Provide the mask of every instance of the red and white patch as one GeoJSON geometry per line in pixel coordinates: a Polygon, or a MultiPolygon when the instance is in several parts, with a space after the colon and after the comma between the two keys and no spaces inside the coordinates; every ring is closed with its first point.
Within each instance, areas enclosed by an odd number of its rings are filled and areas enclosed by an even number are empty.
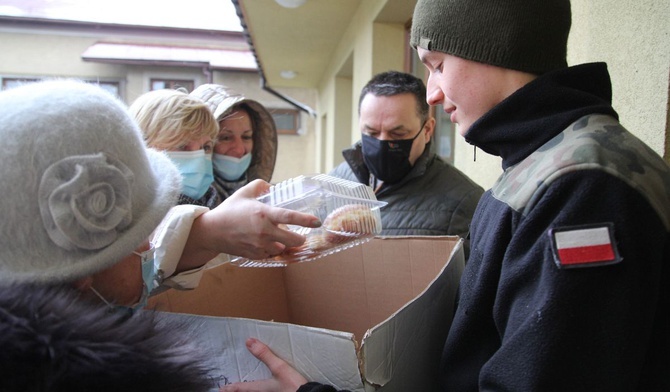
{"type": "Polygon", "coordinates": [[[555,261],[559,268],[563,268],[582,267],[617,263],[622,260],[619,256],[613,236],[613,224],[603,224],[596,226],[585,226],[577,227],[557,228],[550,231],[555,261]]]}

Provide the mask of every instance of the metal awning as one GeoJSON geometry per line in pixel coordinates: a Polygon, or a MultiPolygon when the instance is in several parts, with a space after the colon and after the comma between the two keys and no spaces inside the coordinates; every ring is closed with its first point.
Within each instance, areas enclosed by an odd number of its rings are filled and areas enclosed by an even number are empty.
{"type": "Polygon", "coordinates": [[[98,42],[88,48],[81,56],[84,61],[107,63],[145,65],[181,66],[204,67],[213,69],[257,72],[258,68],[255,58],[252,52],[248,50],[222,49],[152,45],[118,43],[98,42]]]}

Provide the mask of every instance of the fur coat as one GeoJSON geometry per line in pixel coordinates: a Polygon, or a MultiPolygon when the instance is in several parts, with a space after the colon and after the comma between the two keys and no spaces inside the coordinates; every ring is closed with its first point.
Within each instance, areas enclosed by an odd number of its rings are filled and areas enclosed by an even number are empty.
{"type": "Polygon", "coordinates": [[[208,391],[215,387],[209,377],[203,351],[186,342],[186,333],[180,333],[180,326],[156,322],[153,312],[140,312],[131,316],[83,301],[77,291],[64,287],[17,286],[0,287],[0,391],[50,391],[93,391],[97,392],[114,391],[208,391]]]}

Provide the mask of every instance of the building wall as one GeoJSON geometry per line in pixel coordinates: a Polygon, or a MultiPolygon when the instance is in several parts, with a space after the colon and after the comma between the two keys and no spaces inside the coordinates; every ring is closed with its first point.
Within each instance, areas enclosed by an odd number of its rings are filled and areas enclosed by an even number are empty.
{"type": "MultiPolygon", "coordinates": [[[[568,61],[570,65],[594,61],[607,61],[612,77],[614,104],[624,125],[660,154],[664,154],[667,145],[670,65],[670,2],[651,0],[624,0],[617,2],[595,2],[588,0],[572,0],[573,21],[568,50],[568,61]]],[[[391,69],[404,70],[405,23],[412,17],[409,11],[402,21],[390,22],[378,19],[381,11],[398,4],[396,0],[364,0],[346,30],[323,78],[315,90],[277,89],[283,93],[315,109],[319,115],[315,118],[301,112],[302,129],[299,135],[280,135],[279,140],[279,154],[273,181],[280,181],[302,174],[327,172],[342,161],[341,150],[359,139],[357,108],[358,96],[365,83],[376,73],[391,69]]],[[[51,75],[107,79],[119,78],[123,83],[123,98],[129,103],[148,88],[148,79],[152,76],[195,79],[197,83],[205,82],[207,76],[198,68],[160,67],[92,63],[81,61],[81,55],[87,47],[100,40],[115,38],[102,36],[94,32],[71,34],[51,31],[29,32],[5,28],[0,24],[0,76],[20,76],[51,75]]],[[[456,135],[454,149],[454,164],[485,188],[490,187],[501,172],[500,159],[473,148],[456,135]]],[[[272,108],[291,108],[290,104],[263,90],[257,74],[240,72],[214,72],[214,81],[226,84],[272,108]]]]}
{"type": "MultiPolygon", "coordinates": [[[[653,0],[592,1],[588,0],[572,0],[572,26],[568,44],[568,65],[600,61],[606,61],[612,79],[613,105],[619,114],[622,125],[645,142],[663,157],[670,132],[668,125],[668,104],[670,65],[670,2],[653,0]]],[[[458,137],[456,143],[455,164],[483,186],[490,187],[501,172],[500,159],[477,150],[476,162],[473,158],[473,147],[458,137]]]]}
{"type": "MultiPolygon", "coordinates": [[[[317,173],[316,166],[316,119],[304,112],[300,112],[300,128],[297,135],[278,135],[278,154],[272,181],[274,183],[286,180],[300,175],[317,173]]],[[[225,85],[263,104],[268,110],[279,109],[296,109],[293,105],[261,88],[259,74],[244,72],[216,72],[213,76],[213,83],[225,85]]],[[[313,108],[316,107],[316,90],[291,88],[275,89],[284,95],[313,108]]]]}
{"type": "MultiPolygon", "coordinates": [[[[272,181],[274,183],[301,175],[312,174],[318,174],[316,157],[318,148],[315,131],[317,118],[301,112],[301,129],[298,135],[279,135],[277,161],[272,181]]],[[[292,98],[313,108],[316,107],[316,102],[317,94],[315,90],[283,88],[278,91],[292,98]]]]}
{"type": "Polygon", "coordinates": [[[327,143],[321,149],[320,164],[317,169],[321,172],[327,172],[343,161],[341,153],[342,148],[348,147],[360,138],[357,103],[361,89],[375,73],[391,69],[402,69],[403,60],[402,49],[403,45],[398,46],[398,39],[402,39],[402,34],[398,34],[398,26],[375,25],[375,19],[385,4],[385,0],[370,0],[362,2],[339,44],[330,66],[319,86],[318,112],[320,117],[329,119],[322,122],[326,128],[318,127],[317,131],[327,143]],[[341,118],[341,110],[338,114],[337,108],[347,104],[342,101],[342,85],[344,81],[351,84],[345,88],[349,95],[347,112],[345,118],[341,118]],[[342,133],[349,134],[349,141],[341,137],[342,133]],[[337,117],[339,121],[332,121],[337,117]]]}
{"type": "MultiPolygon", "coordinates": [[[[201,68],[134,65],[106,64],[82,61],[81,56],[88,47],[99,41],[107,40],[133,42],[132,38],[97,34],[93,30],[89,34],[80,32],[76,34],[52,30],[24,30],[3,28],[0,24],[0,77],[70,77],[95,80],[112,80],[121,82],[121,98],[129,105],[140,95],[149,90],[150,78],[193,79],[196,85],[207,82],[208,75],[201,68]]],[[[304,112],[300,112],[301,128],[297,135],[278,135],[278,156],[272,182],[279,182],[303,174],[316,172],[316,162],[315,119],[304,112]]],[[[262,89],[259,74],[254,72],[214,71],[212,75],[212,82],[224,84],[251,98],[260,102],[269,109],[296,109],[291,104],[262,89]]],[[[277,89],[282,93],[311,107],[316,107],[316,90],[292,89],[277,89]]]]}
{"type": "MultiPolygon", "coordinates": [[[[568,46],[568,61],[569,65],[597,61],[607,61],[612,78],[613,90],[613,104],[620,116],[621,123],[661,155],[665,153],[668,136],[668,106],[670,66],[670,2],[653,0],[631,0],[594,2],[590,0],[572,0],[573,21],[568,46]]],[[[356,104],[360,90],[373,74],[388,69],[403,70],[404,40],[400,33],[405,26],[401,23],[377,23],[377,14],[393,0],[367,0],[362,3],[347,31],[328,71],[319,88],[319,113],[323,116],[334,116],[334,90],[335,77],[347,59],[353,56],[352,93],[352,109],[356,104]]],[[[464,142],[463,138],[456,135],[454,164],[481,185],[488,189],[501,173],[500,158],[485,153],[464,142]]],[[[351,113],[352,118],[351,143],[361,138],[357,126],[357,114],[355,108],[351,113]]],[[[342,160],[332,153],[333,161],[324,160],[326,170],[342,160]]],[[[341,131],[331,128],[333,123],[325,122],[326,129],[316,130],[325,134],[341,131]]],[[[411,13],[407,13],[405,22],[411,19],[411,13]]]]}

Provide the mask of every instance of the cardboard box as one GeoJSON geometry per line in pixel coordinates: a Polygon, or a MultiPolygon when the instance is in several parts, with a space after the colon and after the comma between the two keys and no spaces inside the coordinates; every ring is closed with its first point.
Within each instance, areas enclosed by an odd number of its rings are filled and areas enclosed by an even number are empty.
{"type": "Polygon", "coordinates": [[[216,375],[221,384],[270,378],[269,370],[247,352],[244,342],[248,337],[255,337],[263,341],[309,379],[334,385],[338,388],[360,391],[429,391],[435,389],[438,367],[443,346],[452,319],[457,288],[464,264],[462,241],[456,237],[414,237],[376,237],[369,242],[311,262],[293,264],[287,267],[247,268],[224,264],[206,271],[199,287],[192,291],[167,291],[151,299],[150,305],[158,310],[216,317],[165,314],[169,318],[187,320],[191,326],[192,336],[215,354],[216,367],[222,372],[216,375]]]}

